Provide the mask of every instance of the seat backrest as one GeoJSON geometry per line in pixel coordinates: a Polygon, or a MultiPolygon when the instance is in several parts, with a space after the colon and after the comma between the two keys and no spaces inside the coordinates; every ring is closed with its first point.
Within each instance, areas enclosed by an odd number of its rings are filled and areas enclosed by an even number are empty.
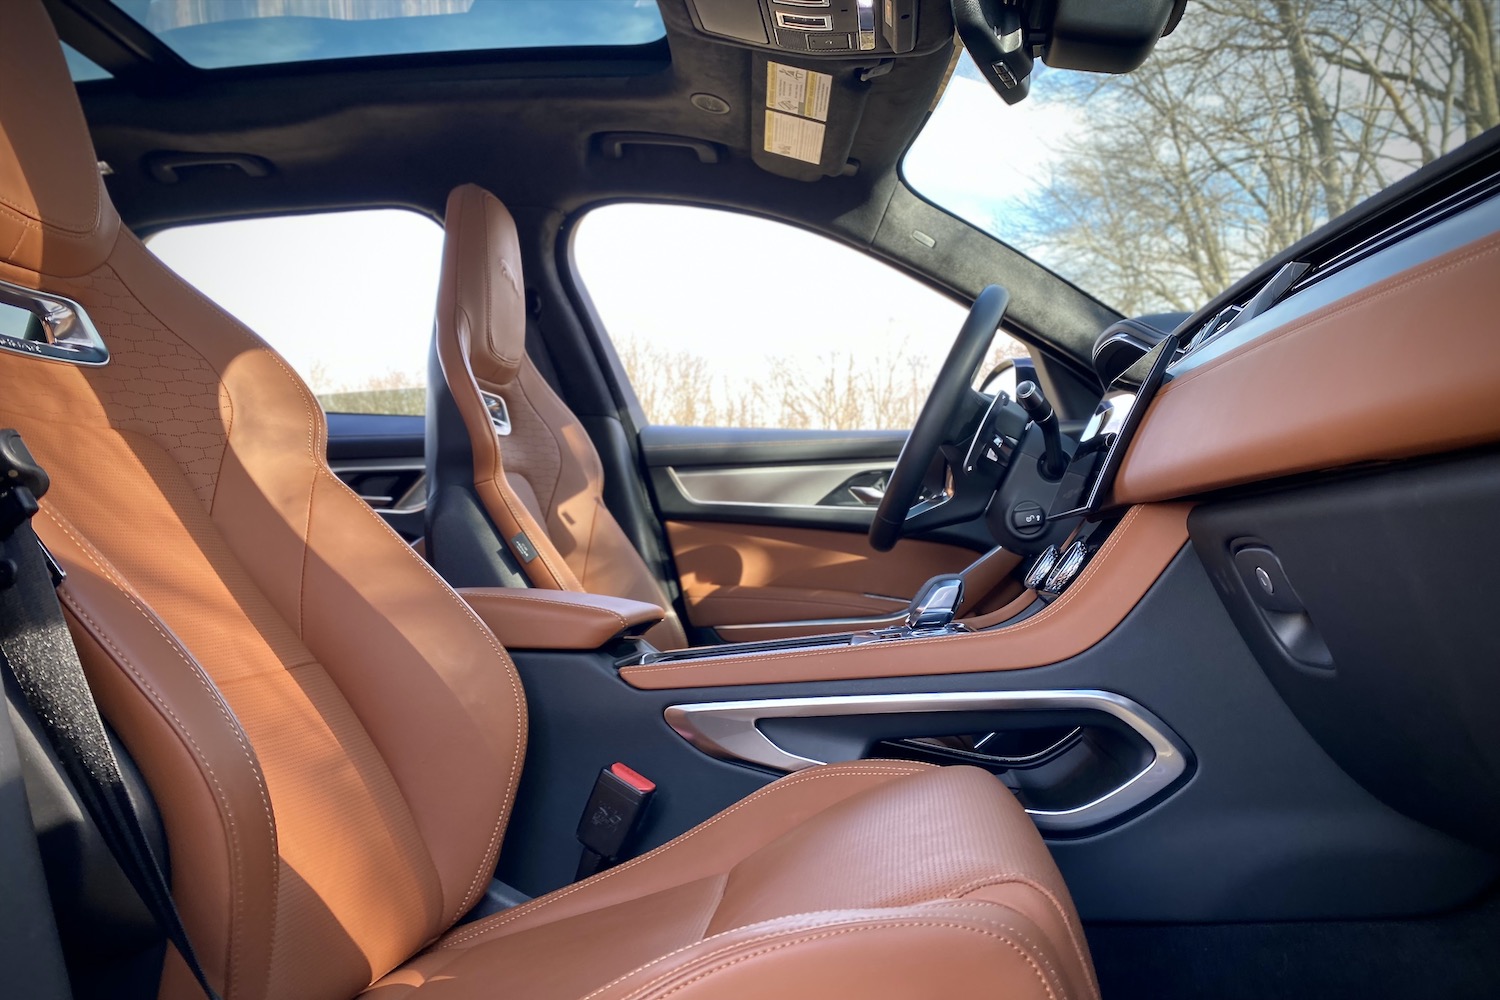
{"type": "MultiPolygon", "coordinates": [[[[436,328],[436,353],[442,376],[460,416],[472,454],[473,488],[489,519],[533,586],[622,597],[663,606],[668,616],[646,635],[660,649],[685,646],[683,631],[660,584],[603,502],[603,466],[583,427],[542,376],[525,351],[525,301],[519,240],[512,216],[498,198],[473,184],[456,188],[448,198],[436,328]],[[500,434],[494,421],[493,399],[502,401],[508,432],[500,434]]],[[[442,521],[429,526],[430,550],[441,569],[445,545],[473,545],[473,539],[445,539],[442,521]]]]}
{"type": "MultiPolygon", "coordinates": [[[[272,349],[174,275],[123,228],[104,188],[76,94],[41,0],[0,3],[0,281],[72,298],[84,308],[113,356],[95,369],[0,349],[0,426],[16,426],[53,479],[36,530],[69,574],[60,592],[96,697],[152,788],[168,836],[174,894],[207,972],[226,998],[349,998],[453,924],[487,886],[517,785],[525,738],[525,710],[518,678],[503,649],[461,600],[326,467],[324,415],[308,389],[272,349]]],[[[162,995],[190,998],[196,989],[176,955],[168,955],[162,995]]]]}

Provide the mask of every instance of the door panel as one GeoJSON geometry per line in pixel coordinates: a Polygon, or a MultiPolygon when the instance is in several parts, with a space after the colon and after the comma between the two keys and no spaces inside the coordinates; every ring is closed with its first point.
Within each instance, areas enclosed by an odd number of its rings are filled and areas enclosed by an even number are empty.
{"type": "Polygon", "coordinates": [[[882,627],[900,621],[913,594],[933,575],[960,572],[992,545],[980,526],[959,526],[925,539],[908,539],[889,553],[876,553],[865,539],[875,503],[905,439],[905,432],[846,432],[649,426],[640,431],[641,445],[690,622],[733,642],[882,627]]]}
{"type": "Polygon", "coordinates": [[[758,525],[668,521],[665,528],[693,625],[716,628],[725,638],[771,638],[765,631],[737,630],[725,627],[816,620],[880,618],[902,614],[917,589],[933,575],[961,572],[976,556],[971,550],[932,542],[908,541],[889,553],[871,551],[863,535],[827,530],[758,525]]]}

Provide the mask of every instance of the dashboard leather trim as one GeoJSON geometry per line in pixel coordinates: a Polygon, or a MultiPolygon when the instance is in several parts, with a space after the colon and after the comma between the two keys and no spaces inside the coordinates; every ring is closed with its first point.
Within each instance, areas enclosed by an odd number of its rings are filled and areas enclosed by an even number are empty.
{"type": "Polygon", "coordinates": [[[1500,308],[1500,232],[1376,283],[1172,379],[1153,399],[1115,482],[1114,502],[1132,504],[1178,498],[1225,487],[1359,463],[1423,456],[1500,441],[1500,409],[1494,397],[1500,384],[1500,344],[1496,341],[1495,318],[1500,308]]]}
{"type": "Polygon", "coordinates": [[[1047,608],[1015,624],[971,634],[737,656],[733,655],[623,668],[619,676],[638,689],[666,689],[954,674],[1035,667],[1063,661],[1092,647],[1123,621],[1186,543],[1188,503],[1141,505],[1130,510],[1069,589],[1047,608]]]}

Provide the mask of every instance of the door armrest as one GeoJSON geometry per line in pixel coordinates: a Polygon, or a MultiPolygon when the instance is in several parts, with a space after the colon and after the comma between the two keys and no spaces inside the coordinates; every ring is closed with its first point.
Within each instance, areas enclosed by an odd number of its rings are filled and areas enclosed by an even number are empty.
{"type": "Polygon", "coordinates": [[[505,588],[464,588],[457,591],[505,647],[514,649],[579,650],[597,649],[622,636],[639,635],[666,617],[664,610],[656,605],[612,596],[549,590],[505,588]]]}

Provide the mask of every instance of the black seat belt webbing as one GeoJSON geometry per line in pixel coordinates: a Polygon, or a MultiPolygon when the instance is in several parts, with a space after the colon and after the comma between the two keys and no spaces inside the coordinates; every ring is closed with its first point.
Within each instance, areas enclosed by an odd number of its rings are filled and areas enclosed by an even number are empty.
{"type": "Polygon", "coordinates": [[[133,805],[63,615],[44,549],[28,521],[37,508],[35,489],[45,492],[47,481],[13,431],[0,431],[0,534],[9,528],[0,558],[0,665],[9,670],[113,855],[166,936],[176,948],[209,1000],[219,1000],[191,945],[164,874],[133,805]]]}

